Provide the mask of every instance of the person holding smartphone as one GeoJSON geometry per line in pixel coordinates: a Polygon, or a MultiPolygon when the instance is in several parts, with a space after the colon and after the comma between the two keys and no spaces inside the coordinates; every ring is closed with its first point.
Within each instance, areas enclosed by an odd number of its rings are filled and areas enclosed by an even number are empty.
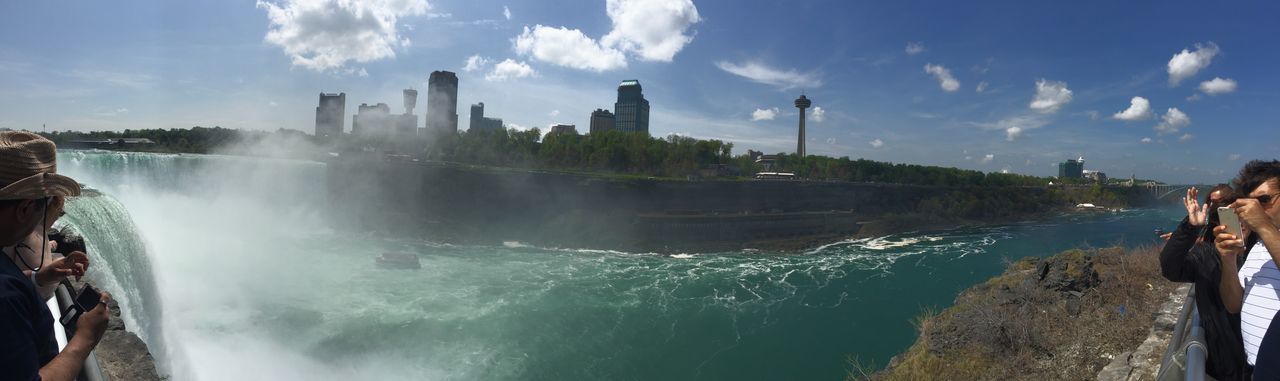
{"type": "Polygon", "coordinates": [[[1235,199],[1234,191],[1225,184],[1219,184],[1209,191],[1204,204],[1199,204],[1197,188],[1189,188],[1183,200],[1188,215],[1170,235],[1159,256],[1162,275],[1172,282],[1195,283],[1194,296],[1204,332],[1208,351],[1212,353],[1206,365],[1206,373],[1218,380],[1245,380],[1246,365],[1239,325],[1239,314],[1227,312],[1219,290],[1222,262],[1213,244],[1213,228],[1219,224],[1216,208],[1231,204],[1235,199]]]}
{"type": "MultiPolygon", "coordinates": [[[[38,276],[38,269],[25,268],[21,261],[6,255],[0,259],[0,378],[7,380],[41,380],[52,381],[73,380],[80,372],[89,353],[95,348],[105,332],[109,318],[107,303],[111,297],[105,293],[100,294],[101,303],[77,318],[77,331],[60,352],[54,339],[53,318],[43,298],[39,296],[33,277],[38,276]],[[22,270],[34,270],[28,274],[22,270]]],[[[12,253],[32,231],[42,228],[55,197],[77,196],[81,189],[74,180],[56,173],[56,147],[50,140],[28,132],[4,131],[0,133],[0,246],[12,253]]]]}
{"type": "Polygon", "coordinates": [[[1245,165],[1235,181],[1236,188],[1243,196],[1228,206],[1231,209],[1222,211],[1233,213],[1240,223],[1242,230],[1236,232],[1224,225],[1215,228],[1215,245],[1221,256],[1221,283],[1219,288],[1224,304],[1230,313],[1240,313],[1240,330],[1247,362],[1250,367],[1262,364],[1258,358],[1259,349],[1271,323],[1280,307],[1280,270],[1277,265],[1280,252],[1280,200],[1275,199],[1280,196],[1280,161],[1262,161],[1254,160],[1245,165]]]}

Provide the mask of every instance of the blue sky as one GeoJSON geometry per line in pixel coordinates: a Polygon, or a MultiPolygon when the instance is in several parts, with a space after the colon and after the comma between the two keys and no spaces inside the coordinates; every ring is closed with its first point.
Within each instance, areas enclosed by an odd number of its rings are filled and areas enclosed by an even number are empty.
{"type": "Polygon", "coordinates": [[[464,129],[468,104],[484,101],[488,112],[520,128],[570,123],[585,131],[591,110],[612,107],[619,80],[639,78],[652,105],[651,132],[659,136],[674,133],[733,141],[738,154],[750,149],[778,152],[794,150],[796,111],[790,102],[803,91],[815,102],[807,132],[809,153],[1040,175],[1056,175],[1055,162],[1083,155],[1087,169],[1180,182],[1216,182],[1230,177],[1247,159],[1276,157],[1273,144],[1280,135],[1269,112],[1277,103],[1277,66],[1280,5],[1264,2],[1222,4],[1206,2],[927,2],[632,0],[480,1],[422,0],[124,1],[110,2],[0,2],[0,128],[82,130],[211,126],[259,129],[291,128],[311,132],[318,92],[347,92],[349,117],[359,103],[389,103],[399,113],[401,88],[423,88],[431,70],[453,70],[460,76],[459,113],[464,129]]]}

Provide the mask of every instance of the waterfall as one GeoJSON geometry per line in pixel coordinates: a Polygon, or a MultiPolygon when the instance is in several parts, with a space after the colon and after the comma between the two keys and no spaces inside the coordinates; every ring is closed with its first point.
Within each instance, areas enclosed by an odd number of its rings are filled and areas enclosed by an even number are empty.
{"type": "Polygon", "coordinates": [[[165,352],[161,338],[161,306],[147,248],[129,213],[122,204],[110,196],[89,188],[81,196],[70,199],[65,209],[67,214],[58,221],[83,235],[90,260],[90,276],[119,303],[121,315],[127,328],[147,343],[153,355],[157,357],[157,365],[163,364],[162,356],[165,352]]]}
{"type": "Polygon", "coordinates": [[[227,336],[210,332],[242,331],[256,322],[255,310],[246,310],[246,301],[259,301],[255,296],[271,290],[273,285],[258,283],[283,277],[278,270],[296,266],[297,260],[279,256],[280,240],[296,235],[328,232],[321,224],[325,198],[325,165],[317,162],[244,157],[71,150],[59,152],[59,170],[87,187],[83,195],[68,201],[67,214],[59,223],[71,226],[84,236],[92,263],[90,271],[98,283],[119,301],[127,328],[146,342],[157,362],[157,370],[176,379],[196,379],[208,357],[206,341],[227,336]]]}

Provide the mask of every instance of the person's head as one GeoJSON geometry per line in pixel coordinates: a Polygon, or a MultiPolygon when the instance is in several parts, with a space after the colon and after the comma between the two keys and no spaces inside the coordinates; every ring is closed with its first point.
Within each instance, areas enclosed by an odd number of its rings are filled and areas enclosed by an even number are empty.
{"type": "Polygon", "coordinates": [[[56,213],[60,213],[60,200],[65,197],[80,195],[80,186],[68,177],[56,174],[56,147],[52,142],[38,135],[26,132],[4,131],[0,133],[0,246],[13,245],[35,230],[42,221],[49,222],[50,204],[58,204],[56,213]]]}
{"type": "Polygon", "coordinates": [[[1241,170],[1234,182],[1240,198],[1257,198],[1274,221],[1280,221],[1280,201],[1274,198],[1280,198],[1280,161],[1273,160],[1269,161],[1254,160],[1246,164],[1241,170]]]}
{"type": "Polygon", "coordinates": [[[1210,190],[1205,203],[1211,205],[1211,207],[1224,206],[1234,202],[1236,197],[1235,192],[1228,184],[1218,184],[1210,190]]]}

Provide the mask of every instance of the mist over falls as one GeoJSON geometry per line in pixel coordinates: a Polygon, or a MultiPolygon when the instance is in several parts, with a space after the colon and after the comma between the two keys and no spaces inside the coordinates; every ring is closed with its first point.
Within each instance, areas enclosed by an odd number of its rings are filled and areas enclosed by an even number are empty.
{"type": "Polygon", "coordinates": [[[532,379],[830,379],[844,376],[847,354],[882,364],[914,340],[910,319],[924,306],[949,304],[957,290],[1001,272],[1005,258],[1047,254],[1081,245],[1084,236],[1096,244],[1150,239],[1150,230],[1177,216],[1156,210],[1064,218],[1056,222],[839,241],[799,255],[740,251],[671,257],[618,251],[550,249],[518,244],[454,245],[384,234],[354,233],[331,227],[346,216],[330,214],[323,163],[234,157],[71,151],[59,156],[59,170],[102,192],[98,202],[86,197],[71,204],[66,222],[84,231],[95,263],[92,271],[105,273],[107,290],[128,297],[126,314],[174,379],[209,380],[238,379],[286,380],[409,379],[499,380],[532,379]],[[384,270],[374,266],[374,257],[385,252],[413,252],[423,260],[421,271],[384,270]],[[120,234],[122,228],[90,225],[116,224],[131,221],[136,235],[120,234]]]}

